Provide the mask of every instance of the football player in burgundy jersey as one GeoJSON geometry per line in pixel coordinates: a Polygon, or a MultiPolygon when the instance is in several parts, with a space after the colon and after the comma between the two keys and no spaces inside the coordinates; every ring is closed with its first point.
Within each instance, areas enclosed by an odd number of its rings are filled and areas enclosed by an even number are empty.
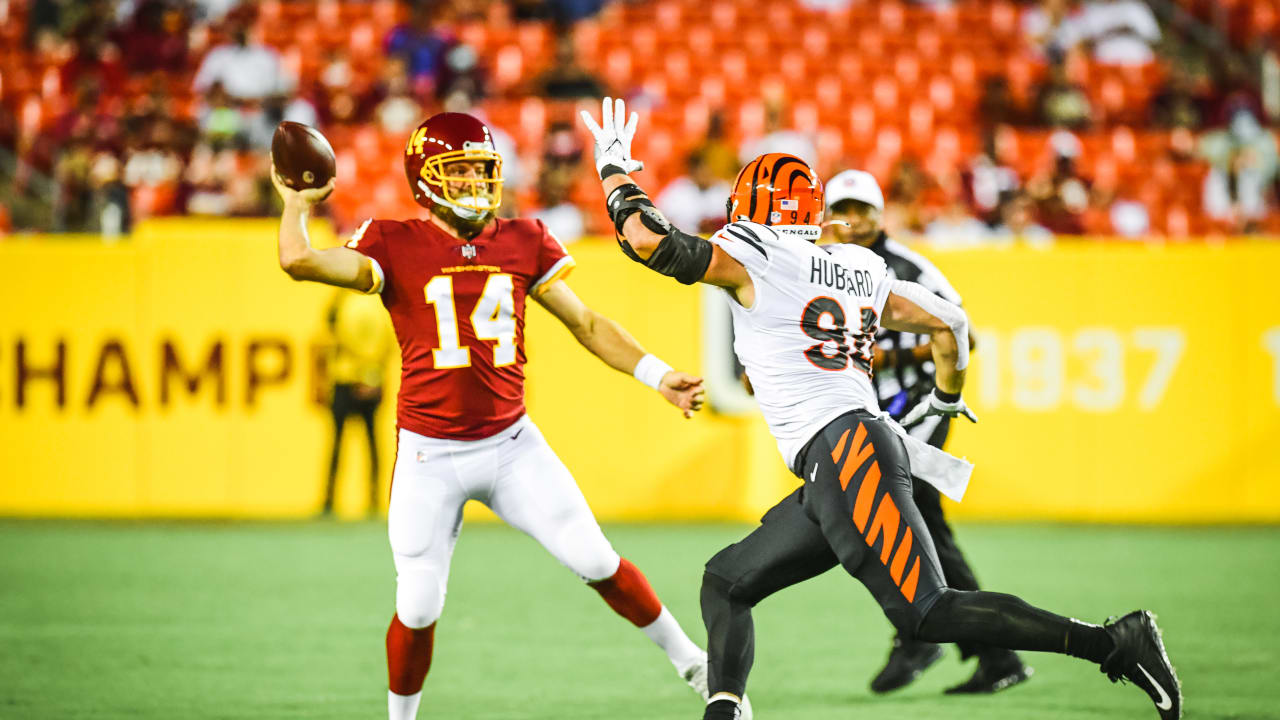
{"type": "Polygon", "coordinates": [[[389,506],[389,536],[397,573],[396,610],[386,636],[390,720],[415,718],[432,655],[435,623],[442,613],[450,561],[461,526],[463,505],[471,498],[485,503],[507,523],[529,534],[602,596],[612,609],[638,627],[665,651],[680,675],[706,698],[706,657],[663,606],[641,572],[611,548],[572,477],[524,411],[524,315],[527,297],[536,300],[564,324],[580,343],[609,366],[637,377],[690,417],[703,403],[701,379],[674,370],[648,353],[619,325],[586,307],[563,280],[575,262],[540,220],[494,218],[502,195],[502,159],[495,150],[487,126],[468,114],[440,113],[423,122],[409,138],[403,159],[414,199],[430,212],[422,219],[365,221],[344,248],[314,249],[304,227],[311,207],[332,192],[333,182],[322,188],[294,192],[272,173],[284,203],[279,234],[279,264],[294,279],[315,281],[381,295],[402,349],[402,379],[398,402],[398,447],[389,506]]]}

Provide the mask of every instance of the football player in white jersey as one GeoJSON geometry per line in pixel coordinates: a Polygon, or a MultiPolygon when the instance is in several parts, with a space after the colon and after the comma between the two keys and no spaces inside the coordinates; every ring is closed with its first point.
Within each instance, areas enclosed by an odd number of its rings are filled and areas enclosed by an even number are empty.
{"type": "Polygon", "coordinates": [[[871,380],[874,336],[879,327],[929,335],[936,372],[936,388],[903,421],[934,415],[975,417],[960,396],[967,365],[968,328],[965,312],[914,283],[891,279],[883,260],[864,247],[817,247],[824,209],[822,183],[804,160],[778,152],[756,158],[741,170],[727,204],[729,224],[706,240],[672,227],[628,174],[644,167],[629,152],[639,118],[626,115],[622,100],[605,99],[599,124],[585,111],[584,120],[594,136],[596,165],[622,250],[633,260],[686,284],[704,282],[724,289],[732,307],[736,349],[779,450],[803,485],[765,514],[758,529],[708,560],[700,594],[708,638],[710,699],[703,720],[737,718],[755,652],[751,608],[772,593],[840,566],[866,586],[902,637],[940,643],[967,641],[1012,649],[1062,653],[1096,662],[1113,681],[1125,678],[1146,691],[1163,720],[1181,717],[1182,692],[1151,613],[1138,610],[1102,627],[1050,613],[1007,594],[948,588],[931,539],[912,497],[912,474],[960,495],[972,467],[908,435],[880,412],[871,380]]]}

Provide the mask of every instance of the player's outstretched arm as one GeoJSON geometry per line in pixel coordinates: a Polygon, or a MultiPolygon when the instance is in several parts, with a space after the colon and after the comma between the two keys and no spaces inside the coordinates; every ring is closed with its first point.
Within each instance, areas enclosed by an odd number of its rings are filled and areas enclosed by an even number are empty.
{"type": "Polygon", "coordinates": [[[278,237],[279,261],[282,269],[294,280],[308,280],[366,292],[371,292],[379,281],[374,272],[371,260],[363,254],[345,247],[318,249],[311,246],[306,227],[312,207],[329,196],[334,189],[335,179],[321,188],[298,190],[291,189],[281,181],[273,166],[271,172],[272,180],[283,201],[283,207],[278,237]]]}
{"type": "Polygon", "coordinates": [[[583,121],[593,135],[596,166],[605,196],[607,208],[623,251],[633,260],[685,284],[702,282],[734,290],[747,306],[753,302],[742,295],[752,293],[752,281],[744,267],[722,250],[701,237],[684,232],[670,224],[629,174],[643,168],[643,163],[631,157],[631,146],[638,122],[638,115],[633,112],[627,119],[624,100],[604,98],[600,124],[587,111],[582,113],[583,121]]]}
{"type": "Polygon", "coordinates": [[[968,319],[963,309],[937,296],[918,284],[894,279],[887,298],[881,320],[882,326],[887,329],[929,335],[931,352],[935,365],[935,390],[902,419],[902,425],[910,425],[929,415],[964,416],[976,423],[977,416],[966,407],[959,394],[963,388],[968,360],[968,319]]]}
{"type": "Polygon", "coordinates": [[[553,283],[535,299],[563,323],[583,346],[615,370],[632,375],[642,382],[659,391],[668,402],[682,410],[685,417],[689,418],[702,407],[705,396],[701,378],[676,371],[654,356],[646,353],[640,345],[627,331],[614,321],[590,309],[577,297],[562,279],[553,283]]]}

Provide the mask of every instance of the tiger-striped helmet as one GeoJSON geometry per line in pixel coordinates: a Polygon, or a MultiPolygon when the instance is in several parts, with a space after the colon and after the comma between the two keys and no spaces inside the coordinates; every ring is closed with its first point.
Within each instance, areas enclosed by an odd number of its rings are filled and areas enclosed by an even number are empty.
{"type": "Polygon", "coordinates": [[[749,162],[738,175],[727,203],[727,221],[746,220],[767,225],[820,225],[825,211],[823,186],[817,175],[805,161],[796,156],[783,153],[766,153],[749,162]]]}

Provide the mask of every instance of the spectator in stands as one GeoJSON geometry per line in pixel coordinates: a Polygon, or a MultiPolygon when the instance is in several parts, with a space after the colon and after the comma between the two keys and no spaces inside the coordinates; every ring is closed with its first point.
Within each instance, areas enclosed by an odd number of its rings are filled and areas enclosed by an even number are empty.
{"type": "Polygon", "coordinates": [[[76,87],[84,83],[92,83],[104,93],[113,96],[119,94],[123,91],[127,74],[119,47],[108,39],[102,29],[91,29],[78,35],[75,42],[76,53],[71,61],[62,66],[60,73],[62,87],[76,87]]]}
{"type": "Polygon", "coordinates": [[[924,233],[925,238],[933,247],[944,248],[976,247],[983,244],[989,239],[990,229],[987,224],[972,215],[961,197],[956,196],[947,204],[942,214],[926,225],[924,233]]]}
{"type": "Polygon", "coordinates": [[[574,184],[581,174],[580,168],[584,150],[579,136],[571,123],[558,121],[552,123],[543,144],[543,153],[538,182],[538,200],[540,207],[531,214],[535,217],[543,220],[551,231],[565,244],[581,238],[585,231],[585,218],[581,209],[570,200],[574,184]]]}
{"type": "Polygon", "coordinates": [[[200,132],[204,137],[214,141],[232,139],[242,134],[245,130],[244,118],[220,82],[215,82],[210,88],[203,103],[197,112],[197,121],[200,132]]]}
{"type": "Polygon", "coordinates": [[[1034,179],[1028,185],[1028,191],[1036,206],[1036,213],[1041,223],[1055,234],[1064,235],[1079,235],[1085,231],[1084,217],[1092,202],[1092,182],[1079,173],[1075,161],[1082,151],[1082,146],[1078,138],[1069,132],[1059,131],[1051,136],[1050,143],[1054,156],[1050,171],[1034,179]]]}
{"type": "Polygon", "coordinates": [[[80,138],[104,144],[118,143],[122,125],[116,116],[101,109],[101,93],[97,84],[86,78],[76,86],[73,107],[60,117],[56,119],[48,131],[50,136],[57,142],[66,142],[73,138],[80,138]]]}
{"type": "Polygon", "coordinates": [[[982,125],[988,128],[1001,125],[1022,125],[1024,112],[1020,109],[1011,91],[1007,78],[1002,75],[992,75],[984,78],[982,95],[979,101],[977,119],[982,125]]]}
{"type": "Polygon", "coordinates": [[[604,85],[596,75],[578,63],[572,35],[566,32],[557,38],[556,43],[553,64],[533,80],[532,87],[535,94],[551,99],[566,100],[603,97],[605,93],[604,85]]]}
{"type": "Polygon", "coordinates": [[[1040,57],[1045,58],[1061,57],[1067,49],[1064,38],[1064,28],[1078,21],[1081,11],[1078,3],[1074,0],[1041,0],[1038,4],[1024,11],[1021,18],[1022,31],[1028,42],[1040,57]]]}
{"type": "Polygon", "coordinates": [[[585,230],[585,218],[582,211],[569,197],[575,181],[577,163],[545,162],[539,175],[538,190],[538,199],[539,207],[531,212],[530,216],[543,221],[554,236],[564,244],[575,242],[583,237],[585,230]]]}
{"type": "Polygon", "coordinates": [[[706,136],[692,152],[699,154],[713,177],[722,180],[733,181],[741,167],[735,150],[726,137],[723,112],[717,110],[710,113],[706,136]]]}
{"type": "Polygon", "coordinates": [[[215,47],[205,56],[194,78],[193,87],[197,93],[205,94],[215,83],[220,83],[231,98],[237,100],[260,100],[271,96],[292,92],[295,81],[286,71],[277,52],[271,48],[250,40],[248,27],[244,19],[237,19],[232,23],[230,43],[215,47]]]}
{"type": "Polygon", "coordinates": [[[117,238],[128,234],[131,230],[132,222],[128,189],[121,180],[121,164],[114,153],[100,148],[93,156],[89,171],[89,179],[92,192],[90,204],[91,216],[96,222],[95,229],[106,239],[117,238]]]}
{"type": "Polygon", "coordinates": [[[961,171],[960,177],[966,202],[974,213],[985,222],[994,224],[1000,220],[1003,199],[1019,189],[1019,177],[1015,170],[1002,164],[998,158],[996,146],[997,133],[993,130],[986,133],[983,144],[983,151],[968,162],[968,166],[961,171]]]}
{"type": "Polygon", "coordinates": [[[122,175],[124,184],[142,198],[137,205],[141,215],[157,215],[171,213],[176,209],[177,193],[183,169],[183,159],[177,151],[177,131],[172,120],[168,118],[161,118],[152,124],[145,136],[131,138],[127,147],[122,175]]]}
{"type": "Polygon", "coordinates": [[[178,6],[158,0],[141,0],[136,6],[131,20],[112,35],[123,51],[125,64],[133,72],[143,72],[158,71],[174,73],[183,71],[187,66],[187,51],[188,21],[178,6]]]}
{"type": "Polygon", "coordinates": [[[1101,64],[1122,65],[1142,65],[1155,61],[1154,47],[1161,39],[1160,27],[1150,7],[1142,0],[1094,0],[1086,3],[1080,16],[1063,24],[1059,37],[1066,47],[1083,44],[1091,47],[1093,59],[1101,64]]]}
{"type": "Polygon", "coordinates": [[[674,180],[665,187],[655,200],[657,206],[675,226],[700,233],[713,233],[726,223],[726,201],[732,189],[729,183],[715,176],[705,158],[700,152],[696,151],[687,157],[687,174],[674,180]]]}
{"type": "Polygon", "coordinates": [[[1092,119],[1093,109],[1085,90],[1068,77],[1066,61],[1050,63],[1047,78],[1037,90],[1034,103],[1036,123],[1043,126],[1075,129],[1083,129],[1089,126],[1092,119]]]}
{"type": "Polygon", "coordinates": [[[1241,105],[1234,113],[1227,128],[1208,133],[1201,139],[1200,154],[1211,166],[1204,185],[1204,209],[1211,218],[1230,225],[1236,231],[1253,231],[1268,211],[1268,195],[1277,179],[1277,172],[1280,162],[1275,136],[1262,127],[1253,111],[1241,105]]]}
{"type": "Polygon", "coordinates": [[[817,167],[819,158],[815,144],[809,136],[796,130],[785,127],[783,123],[785,104],[781,97],[776,96],[765,98],[765,119],[763,136],[746,141],[739,153],[739,161],[744,164],[762,154],[769,153],[788,153],[801,158],[812,166],[817,167]]]}
{"type": "Polygon", "coordinates": [[[398,57],[404,61],[416,93],[422,97],[428,97],[435,93],[439,74],[445,51],[455,42],[453,34],[448,29],[448,3],[420,2],[414,4],[410,20],[395,27],[390,31],[384,41],[385,52],[390,57],[398,57]]]}
{"type": "Polygon", "coordinates": [[[1156,127],[1167,129],[1184,128],[1196,131],[1201,127],[1206,115],[1207,98],[1197,91],[1195,80],[1181,63],[1169,63],[1165,80],[1161,87],[1151,99],[1148,112],[1151,124],[1156,127]]]}
{"type": "Polygon", "coordinates": [[[90,175],[92,153],[88,138],[81,137],[74,139],[63,148],[56,161],[53,176],[58,185],[59,192],[53,199],[53,222],[55,231],[80,232],[89,232],[94,229],[91,208],[92,199],[90,175]]]}
{"type": "Polygon", "coordinates": [[[481,63],[475,48],[468,44],[460,42],[454,44],[445,51],[437,77],[437,96],[442,98],[452,92],[459,90],[465,91],[477,101],[482,100],[487,94],[487,72],[481,63]]]}
{"type": "Polygon", "coordinates": [[[226,181],[232,169],[224,167],[220,151],[227,140],[217,140],[207,137],[199,142],[193,150],[184,171],[185,213],[196,215],[222,216],[229,214],[229,199],[226,194],[226,181]]]}
{"type": "Polygon", "coordinates": [[[927,210],[925,200],[927,195],[935,194],[937,190],[937,183],[920,165],[914,158],[904,157],[894,166],[887,184],[888,194],[883,226],[893,236],[919,235],[925,230],[927,210]]]}
{"type": "Polygon", "coordinates": [[[1018,244],[1039,248],[1049,247],[1053,242],[1054,236],[1050,230],[1035,222],[1035,204],[1028,195],[1018,190],[1004,193],[999,204],[999,222],[990,233],[989,237],[992,244],[1003,246],[1018,244]]]}
{"type": "Polygon", "coordinates": [[[326,65],[321,72],[315,94],[319,119],[325,125],[354,125],[366,122],[372,115],[377,102],[375,89],[367,78],[356,74],[346,53],[339,50],[334,50],[329,53],[326,65]]]}
{"type": "Polygon", "coordinates": [[[379,126],[384,132],[399,136],[405,136],[418,125],[426,114],[421,105],[413,94],[409,79],[403,62],[393,58],[386,62],[383,69],[383,78],[380,84],[379,93],[382,97],[374,112],[375,118],[379,126]]]}

